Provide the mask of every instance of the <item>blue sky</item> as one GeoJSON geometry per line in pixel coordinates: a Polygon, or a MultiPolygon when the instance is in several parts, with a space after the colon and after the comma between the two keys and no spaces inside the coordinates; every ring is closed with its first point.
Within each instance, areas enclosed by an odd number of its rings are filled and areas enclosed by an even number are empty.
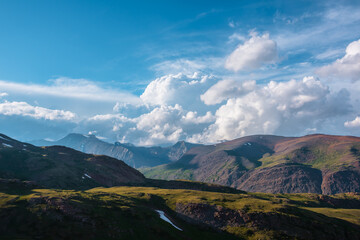
{"type": "Polygon", "coordinates": [[[14,1],[0,1],[0,132],[22,140],[44,138],[57,139],[71,132],[87,133],[92,132],[109,141],[117,140],[142,145],[168,144],[181,140],[208,143],[254,134],[302,135],[317,132],[335,134],[360,135],[359,101],[360,79],[359,75],[360,63],[360,4],[356,1],[137,1],[14,1]]]}

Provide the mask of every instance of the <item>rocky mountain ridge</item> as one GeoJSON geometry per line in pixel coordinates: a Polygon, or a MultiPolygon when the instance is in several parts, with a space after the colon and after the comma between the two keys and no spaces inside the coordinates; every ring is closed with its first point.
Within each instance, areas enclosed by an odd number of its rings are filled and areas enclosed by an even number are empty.
{"type": "Polygon", "coordinates": [[[30,141],[29,143],[39,146],[52,146],[59,145],[69,147],[82,152],[93,154],[97,154],[106,155],[123,161],[130,166],[134,168],[157,166],[175,161],[181,158],[185,152],[196,146],[200,146],[200,144],[193,144],[182,141],[178,142],[172,146],[166,147],[140,147],[129,144],[125,144],[118,142],[113,144],[100,140],[94,135],[87,135],[72,133],[57,141],[50,141],[42,140],[30,141]]]}

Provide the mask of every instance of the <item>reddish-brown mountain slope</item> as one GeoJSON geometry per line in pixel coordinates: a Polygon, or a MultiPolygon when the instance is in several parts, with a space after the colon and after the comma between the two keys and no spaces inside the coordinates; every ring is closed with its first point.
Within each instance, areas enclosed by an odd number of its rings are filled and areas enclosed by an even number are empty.
{"type": "Polygon", "coordinates": [[[197,147],[190,150],[177,162],[145,170],[144,174],[148,177],[164,179],[188,179],[232,186],[242,190],[275,193],[287,193],[310,192],[328,194],[344,192],[360,192],[360,138],[348,136],[336,136],[316,134],[302,137],[285,137],[266,135],[249,136],[214,145],[197,147]]]}

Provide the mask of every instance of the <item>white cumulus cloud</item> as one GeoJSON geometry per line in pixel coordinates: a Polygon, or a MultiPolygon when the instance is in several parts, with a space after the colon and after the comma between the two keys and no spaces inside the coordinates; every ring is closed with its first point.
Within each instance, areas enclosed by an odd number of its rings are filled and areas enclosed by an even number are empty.
{"type": "Polygon", "coordinates": [[[228,140],[251,134],[295,134],[304,133],[306,129],[315,128],[323,122],[330,118],[343,115],[349,112],[349,98],[347,90],[343,90],[338,93],[331,93],[329,88],[313,77],[306,77],[301,81],[292,80],[285,82],[271,82],[266,85],[257,85],[255,89],[247,94],[231,98],[215,112],[216,121],[205,130],[203,134],[196,135],[190,140],[196,142],[214,142],[226,139],[228,140]]]}
{"type": "Polygon", "coordinates": [[[183,109],[178,104],[173,107],[169,106],[163,106],[156,108],[149,113],[141,115],[137,120],[136,129],[147,133],[147,136],[142,138],[140,141],[140,145],[152,145],[155,143],[160,143],[174,142],[178,141],[183,133],[183,129],[178,124],[179,120],[183,113],[183,109]]]}
{"type": "Polygon", "coordinates": [[[185,123],[194,124],[206,123],[210,123],[215,121],[215,116],[209,111],[203,116],[198,116],[198,114],[197,112],[189,111],[182,117],[182,121],[185,123]]]}
{"type": "Polygon", "coordinates": [[[130,142],[139,145],[146,145],[146,146],[172,143],[189,138],[193,135],[201,133],[203,129],[215,121],[215,116],[209,111],[203,115],[199,115],[196,111],[187,111],[177,104],[173,106],[158,106],[153,108],[149,112],[142,114],[137,117],[130,118],[118,113],[114,114],[96,115],[83,122],[82,125],[86,129],[78,129],[79,131],[83,132],[87,129],[91,129],[97,131],[100,135],[112,136],[122,142],[130,142]]]}
{"type": "Polygon", "coordinates": [[[267,33],[259,37],[256,33],[252,33],[250,39],[239,45],[237,47],[230,55],[226,60],[225,65],[226,69],[232,70],[236,72],[241,70],[243,71],[247,71],[256,69],[260,67],[264,64],[268,64],[275,63],[277,56],[277,45],[275,41],[270,39],[267,33]]]}
{"type": "Polygon", "coordinates": [[[206,75],[195,73],[191,75],[187,75],[181,73],[177,74],[170,74],[156,79],[151,82],[146,88],[144,92],[140,97],[145,104],[154,106],[157,105],[173,105],[178,104],[182,106],[195,106],[197,104],[201,103],[200,96],[203,92],[205,92],[210,85],[213,79],[213,77],[206,75]]]}
{"type": "Polygon", "coordinates": [[[0,114],[8,116],[16,115],[25,116],[37,119],[54,120],[73,120],[76,116],[75,114],[69,111],[59,110],[54,110],[36,106],[33,106],[25,102],[9,102],[5,101],[7,102],[0,103],[0,114]]]}
{"type": "MultiPolygon", "coordinates": [[[[220,80],[208,88],[201,85],[207,82],[200,77],[193,78],[179,74],[180,75],[169,75],[157,79],[148,85],[155,84],[150,88],[152,95],[148,92],[142,96],[144,102],[150,102],[154,104],[142,109],[137,115],[127,116],[126,109],[130,106],[115,105],[114,112],[110,114],[96,115],[88,119],[83,125],[86,129],[96,130],[100,135],[113,137],[122,142],[129,142],[139,145],[159,145],[172,143],[181,140],[204,143],[212,143],[223,140],[229,140],[247,135],[258,134],[300,135],[316,131],[328,130],[326,126],[334,126],[333,120],[339,119],[352,111],[349,101],[349,92],[345,89],[335,92],[319,80],[313,77],[306,77],[301,80],[294,80],[279,82],[272,81],[267,84],[258,84],[254,81],[220,80]],[[189,110],[197,97],[200,103],[194,110],[189,110]],[[185,93],[188,89],[193,90],[193,95],[185,93]],[[180,101],[183,105],[171,103],[180,101]],[[192,84],[198,88],[192,89],[192,84]],[[208,89],[203,91],[198,89],[208,89]]],[[[343,120],[338,125],[343,126],[343,120]]]]}
{"type": "Polygon", "coordinates": [[[250,81],[240,82],[233,80],[229,79],[231,80],[222,80],[218,82],[207,90],[204,94],[200,96],[201,100],[207,105],[212,105],[220,103],[223,101],[228,99],[234,97],[240,96],[246,94],[255,89],[256,83],[255,81],[250,81]]]}
{"type": "Polygon", "coordinates": [[[331,64],[323,67],[317,70],[317,73],[321,76],[333,78],[338,78],[341,80],[345,79],[349,79],[355,81],[360,80],[360,39],[352,42],[347,46],[345,56],[337,60],[331,64]]]}
{"type": "Polygon", "coordinates": [[[360,118],[358,115],[354,120],[350,121],[346,121],[344,124],[345,127],[353,128],[354,127],[360,127],[360,118]]]}

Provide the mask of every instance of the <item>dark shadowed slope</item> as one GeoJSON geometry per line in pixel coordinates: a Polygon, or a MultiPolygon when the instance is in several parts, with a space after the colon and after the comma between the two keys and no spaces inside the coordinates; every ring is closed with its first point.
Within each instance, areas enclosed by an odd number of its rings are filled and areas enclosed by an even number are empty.
{"type": "Polygon", "coordinates": [[[144,170],[144,175],[151,178],[168,179],[188,179],[231,186],[248,191],[276,193],[295,193],[308,192],[330,194],[345,192],[360,192],[360,138],[356,137],[321,135],[320,134],[294,138],[265,135],[251,136],[215,145],[197,147],[190,150],[177,162],[144,170]]]}
{"type": "Polygon", "coordinates": [[[124,144],[117,142],[114,144],[107,143],[97,138],[93,135],[85,135],[72,133],[62,139],[53,142],[44,140],[40,140],[29,142],[38,146],[50,146],[59,145],[69,147],[86,153],[106,155],[123,161],[130,166],[135,168],[157,166],[175,161],[181,158],[186,151],[196,146],[201,146],[198,144],[193,144],[181,141],[170,147],[139,147],[129,144],[124,144]]]}
{"type": "Polygon", "coordinates": [[[140,183],[145,181],[144,177],[141,173],[125,164],[125,163],[116,159],[106,156],[87,154],[65,147],[60,146],[44,147],[36,147],[30,144],[19,142],[4,135],[0,134],[0,178],[7,179],[16,179],[33,181],[42,186],[53,188],[63,188],[67,189],[74,188],[89,188],[99,186],[113,186],[131,183],[140,183]]]}

